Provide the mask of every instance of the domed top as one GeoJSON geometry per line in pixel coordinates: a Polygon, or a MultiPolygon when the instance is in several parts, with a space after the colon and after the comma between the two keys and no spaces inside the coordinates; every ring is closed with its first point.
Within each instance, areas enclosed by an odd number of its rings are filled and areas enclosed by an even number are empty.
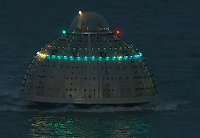
{"type": "Polygon", "coordinates": [[[105,19],[100,14],[93,12],[83,12],[79,11],[79,15],[76,16],[71,23],[70,30],[71,32],[78,33],[95,32],[109,32],[109,28],[107,23],[105,19]]]}

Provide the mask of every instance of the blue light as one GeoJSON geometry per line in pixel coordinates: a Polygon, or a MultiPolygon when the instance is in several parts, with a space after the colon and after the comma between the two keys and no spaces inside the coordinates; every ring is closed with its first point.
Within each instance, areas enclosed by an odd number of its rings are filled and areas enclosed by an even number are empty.
{"type": "Polygon", "coordinates": [[[89,59],[85,56],[84,60],[87,61],[89,59]]]}
{"type": "Polygon", "coordinates": [[[106,57],[106,61],[110,60],[109,59],[109,57],[106,57]]]}
{"type": "Polygon", "coordinates": [[[66,31],[64,30],[61,32],[64,34],[66,34],[66,31]]]}
{"type": "Polygon", "coordinates": [[[55,59],[55,55],[52,55],[52,58],[55,59]]]}
{"type": "Polygon", "coordinates": [[[80,61],[82,59],[79,57],[77,57],[77,60],[80,61]]]}
{"type": "Polygon", "coordinates": [[[116,60],[116,56],[115,56],[111,59],[116,60]]]}
{"type": "Polygon", "coordinates": [[[139,59],[140,57],[140,55],[135,55],[134,57],[135,59],[139,59]]]}
{"type": "Polygon", "coordinates": [[[118,60],[122,60],[122,56],[120,56],[119,55],[118,60]]]}
{"type": "MultiPolygon", "coordinates": [[[[77,61],[85,60],[83,61],[88,61],[90,59],[93,61],[97,60],[101,61],[105,58],[101,57],[97,57],[93,56],[89,57],[86,56],[82,57],[79,56],[75,58],[76,57],[72,56],[68,56],[70,57],[65,56],[55,55],[48,55],[48,53],[45,57],[48,59],[60,59],[58,60],[63,59],[67,60],[68,58],[72,61],[75,59],[79,60],[77,61]]],[[[111,56],[113,57],[106,56],[105,59],[107,61],[111,60],[115,61],[117,60],[121,61],[122,60],[134,59],[139,60],[143,59],[142,55],[143,56],[141,52],[139,52],[134,55],[128,56],[111,56]]]]}
{"type": "Polygon", "coordinates": [[[47,55],[47,58],[50,59],[50,55],[47,55]]]}
{"type": "Polygon", "coordinates": [[[138,56],[136,55],[134,57],[136,60],[138,56]]]}
{"type": "Polygon", "coordinates": [[[103,60],[102,59],[102,57],[99,57],[99,61],[103,60]]]}
{"type": "Polygon", "coordinates": [[[142,57],[142,53],[140,52],[139,51],[139,56],[142,57]]]}
{"type": "Polygon", "coordinates": [[[70,60],[73,60],[73,56],[70,56],[70,60]]]}
{"type": "Polygon", "coordinates": [[[93,55],[92,58],[93,62],[95,59],[95,57],[93,55]]]}
{"type": "Polygon", "coordinates": [[[124,58],[125,60],[128,59],[128,56],[125,56],[124,58]]]}
{"type": "Polygon", "coordinates": [[[59,56],[56,57],[59,59],[61,59],[61,57],[59,56]]]}

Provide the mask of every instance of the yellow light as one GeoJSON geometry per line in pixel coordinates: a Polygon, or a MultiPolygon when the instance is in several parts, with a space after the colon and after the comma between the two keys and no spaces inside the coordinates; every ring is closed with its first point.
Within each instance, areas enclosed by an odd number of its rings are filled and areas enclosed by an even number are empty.
{"type": "Polygon", "coordinates": [[[44,58],[48,55],[47,54],[43,54],[39,52],[37,52],[37,55],[43,58],[44,58]]]}
{"type": "Polygon", "coordinates": [[[79,11],[79,15],[82,15],[82,11],[79,11]]]}
{"type": "Polygon", "coordinates": [[[48,54],[40,54],[40,57],[45,58],[47,55],[48,54]]]}

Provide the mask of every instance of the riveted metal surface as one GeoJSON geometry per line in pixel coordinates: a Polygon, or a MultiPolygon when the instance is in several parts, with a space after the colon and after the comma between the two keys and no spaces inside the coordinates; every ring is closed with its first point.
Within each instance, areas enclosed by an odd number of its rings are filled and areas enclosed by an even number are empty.
{"type": "Polygon", "coordinates": [[[113,99],[111,103],[119,101],[115,99],[128,99],[132,98],[134,103],[134,98],[142,102],[147,102],[143,100],[145,98],[151,101],[156,98],[156,92],[154,80],[145,61],[142,58],[138,60],[134,58],[134,55],[138,54],[137,49],[123,41],[121,38],[111,33],[99,34],[71,34],[62,35],[58,38],[54,40],[41,49],[41,53],[45,53],[44,57],[37,55],[35,59],[31,64],[28,69],[23,82],[22,91],[21,95],[26,99],[29,100],[33,97],[34,101],[38,101],[37,96],[40,102],[43,97],[43,102],[51,102],[48,100],[59,102],[59,100],[55,100],[60,98],[62,102],[70,103],[70,100],[73,104],[78,99],[85,103],[95,103],[95,99],[100,103],[104,102],[109,103],[108,99],[113,99]]]}

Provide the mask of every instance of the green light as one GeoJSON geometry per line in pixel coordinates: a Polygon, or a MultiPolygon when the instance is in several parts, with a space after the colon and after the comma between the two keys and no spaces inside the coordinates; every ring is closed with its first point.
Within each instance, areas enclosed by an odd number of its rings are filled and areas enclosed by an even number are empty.
{"type": "Polygon", "coordinates": [[[122,60],[122,56],[120,56],[119,55],[118,60],[122,60]]]}
{"type": "Polygon", "coordinates": [[[67,56],[64,56],[64,59],[67,60],[67,56]]]}
{"type": "Polygon", "coordinates": [[[50,55],[47,55],[47,58],[50,59],[50,55]]]}
{"type": "MultiPolygon", "coordinates": [[[[89,56],[90,57],[86,56],[83,57],[79,56],[75,57],[73,56],[69,56],[53,55],[45,54],[45,57],[43,58],[52,59],[50,58],[55,59],[60,59],[58,60],[62,59],[67,60],[69,58],[70,61],[72,61],[76,59],[79,61],[87,61],[89,60],[94,61],[98,60],[99,61],[103,61],[104,59],[104,58],[100,56],[101,57],[89,56]]],[[[112,60],[114,61],[119,60],[117,61],[125,60],[129,60],[134,59],[141,60],[142,58],[142,53],[139,52],[138,54],[127,56],[110,56],[112,57],[106,56],[105,59],[107,61],[112,60]]],[[[40,56],[44,56],[38,52],[36,53],[40,56]]]]}
{"type": "Polygon", "coordinates": [[[95,59],[94,55],[93,57],[92,55],[92,61],[96,60],[95,59]]]}
{"type": "Polygon", "coordinates": [[[71,61],[74,60],[73,56],[70,56],[70,59],[71,61]]]}
{"type": "Polygon", "coordinates": [[[127,60],[128,58],[128,56],[125,56],[124,59],[127,60]]]}
{"type": "Polygon", "coordinates": [[[77,60],[80,61],[82,59],[79,57],[77,57],[77,60]]]}
{"type": "Polygon", "coordinates": [[[116,60],[116,56],[115,56],[111,59],[116,60]]]}
{"type": "Polygon", "coordinates": [[[89,59],[85,56],[84,60],[87,61],[89,59]]]}
{"type": "Polygon", "coordinates": [[[66,34],[66,31],[64,30],[61,32],[64,34],[66,34]]]}
{"type": "Polygon", "coordinates": [[[59,56],[56,57],[59,59],[61,59],[61,57],[59,56]]]}
{"type": "Polygon", "coordinates": [[[102,57],[99,57],[99,61],[102,61],[102,57]]]}

